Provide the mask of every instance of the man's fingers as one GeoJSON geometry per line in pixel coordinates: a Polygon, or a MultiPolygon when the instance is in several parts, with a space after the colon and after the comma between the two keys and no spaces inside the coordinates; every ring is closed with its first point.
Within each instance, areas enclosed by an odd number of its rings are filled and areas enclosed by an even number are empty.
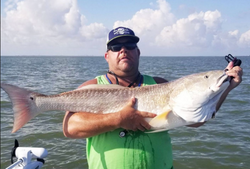
{"type": "Polygon", "coordinates": [[[130,99],[128,104],[129,106],[134,107],[134,106],[136,102],[136,98],[135,97],[131,97],[131,99],[130,99]]]}
{"type": "Polygon", "coordinates": [[[145,128],[141,125],[140,124],[137,128],[139,129],[137,130],[144,131],[145,131],[145,128]]]}
{"type": "Polygon", "coordinates": [[[134,130],[134,131],[138,130],[143,131],[152,129],[151,128],[151,126],[146,122],[144,122],[142,123],[137,126],[136,125],[136,130],[134,130]]]}
{"type": "Polygon", "coordinates": [[[231,70],[234,66],[234,62],[231,61],[231,63],[230,61],[225,70],[231,70]]]}
{"type": "Polygon", "coordinates": [[[141,130],[139,131],[143,131],[151,129],[151,127],[149,124],[144,118],[153,118],[157,115],[156,114],[147,112],[139,111],[135,109],[134,108],[134,107],[136,103],[136,98],[134,97],[132,97],[129,101],[127,105],[124,110],[122,110],[120,114],[122,114],[122,121],[121,126],[122,128],[134,131],[141,130]]]}
{"type": "Polygon", "coordinates": [[[239,85],[241,83],[242,79],[243,71],[241,67],[237,66],[234,67],[226,72],[226,73],[229,77],[233,77],[232,78],[229,88],[232,89],[239,85]]]}
{"type": "Polygon", "coordinates": [[[151,127],[148,122],[145,121],[145,122],[141,124],[144,129],[149,130],[151,129],[151,127]]]}
{"type": "Polygon", "coordinates": [[[140,112],[143,117],[146,118],[154,118],[156,115],[157,114],[146,112],[140,112]]]}
{"type": "MultiPolygon", "coordinates": [[[[138,129],[142,131],[149,130],[151,129],[151,127],[149,123],[147,121],[143,120],[140,124],[141,125],[138,129]]],[[[153,118],[157,116],[156,114],[147,112],[141,112],[142,117],[145,118],[153,118]]]]}
{"type": "Polygon", "coordinates": [[[243,74],[242,68],[238,66],[237,66],[232,69],[226,72],[228,76],[236,77],[239,76],[241,77],[243,74]]]}

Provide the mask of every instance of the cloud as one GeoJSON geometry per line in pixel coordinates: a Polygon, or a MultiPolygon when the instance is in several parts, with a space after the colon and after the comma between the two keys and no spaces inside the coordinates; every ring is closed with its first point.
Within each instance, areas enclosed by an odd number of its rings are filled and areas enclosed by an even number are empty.
{"type": "Polygon", "coordinates": [[[178,19],[174,24],[165,26],[162,30],[159,35],[156,36],[154,45],[160,46],[175,52],[181,49],[192,54],[203,52],[203,55],[214,55],[217,51],[218,55],[229,52],[234,52],[240,54],[247,53],[239,49],[243,49],[247,52],[247,48],[250,48],[249,44],[250,42],[249,35],[249,31],[242,34],[237,30],[226,32],[222,31],[223,20],[221,14],[218,10],[213,11],[209,11],[196,13],[191,14],[186,18],[178,19]]]}
{"type": "Polygon", "coordinates": [[[210,45],[213,39],[213,36],[219,32],[220,31],[221,23],[221,18],[220,20],[221,15],[219,11],[208,11],[206,12],[194,13],[190,15],[186,18],[183,18],[178,20],[172,25],[164,27],[160,33],[156,38],[155,40],[158,45],[170,48],[175,48],[173,47],[179,48],[180,46],[183,47],[191,47],[193,46],[197,48],[198,46],[202,47],[206,47],[210,45]]]}
{"type": "Polygon", "coordinates": [[[150,9],[142,9],[134,14],[132,18],[132,19],[125,21],[117,21],[114,23],[114,27],[122,26],[126,26],[130,27],[139,34],[142,34],[146,32],[154,31],[157,29],[161,29],[164,25],[173,23],[174,19],[174,15],[170,12],[171,10],[171,8],[169,4],[164,0],[158,0],[157,3],[157,8],[156,10],[150,9]]]}
{"type": "MultiPolygon", "coordinates": [[[[18,50],[22,46],[27,49],[32,48],[38,48],[37,53],[41,49],[40,54],[44,53],[43,48],[50,50],[53,54],[53,51],[61,51],[60,54],[69,54],[72,50],[72,46],[74,51],[76,46],[85,45],[91,39],[93,39],[105,42],[106,38],[105,38],[108,31],[102,23],[92,23],[86,26],[86,17],[79,12],[78,6],[76,0],[52,0],[54,1],[46,0],[42,1],[38,0],[25,0],[21,1],[7,1],[5,10],[6,16],[2,20],[2,36],[3,46],[5,51],[17,48],[18,50]],[[64,49],[68,47],[68,50],[64,49]],[[54,50],[51,48],[54,47],[54,50]]],[[[13,51],[12,53],[17,53],[13,51]]]]}
{"type": "MultiPolygon", "coordinates": [[[[5,4],[4,12],[5,16],[1,16],[1,48],[2,46],[1,54],[16,55],[97,55],[104,55],[106,38],[108,31],[105,23],[98,23],[96,22],[88,23],[87,16],[81,13],[76,0],[18,0],[8,0],[5,4]]],[[[132,17],[122,21],[114,21],[113,27],[124,26],[132,28],[140,38],[139,46],[141,50],[141,54],[150,56],[159,55],[218,55],[232,53],[249,55],[250,41],[250,30],[242,33],[238,29],[227,31],[222,30],[224,22],[223,15],[219,10],[211,11],[203,11],[195,12],[194,10],[185,17],[181,18],[176,18],[175,14],[171,11],[171,5],[165,0],[157,0],[156,3],[151,3],[151,8],[141,9],[134,13],[132,17]]],[[[178,10],[187,10],[183,3],[178,10]]]]}
{"type": "Polygon", "coordinates": [[[238,42],[240,46],[244,48],[245,47],[249,49],[250,49],[250,30],[246,31],[248,32],[243,33],[240,37],[238,42]]]}
{"type": "Polygon", "coordinates": [[[132,18],[128,20],[124,21],[117,21],[115,22],[113,27],[123,26],[128,27],[134,30],[138,36],[143,37],[144,41],[148,43],[151,39],[155,37],[156,33],[157,35],[165,25],[169,25],[173,23],[175,19],[174,14],[171,13],[171,8],[169,4],[164,0],[158,0],[157,3],[156,8],[158,9],[153,9],[147,8],[149,9],[142,9],[134,14],[132,18]]]}
{"type": "MultiPolygon", "coordinates": [[[[239,49],[248,50],[245,48],[249,47],[250,40],[249,39],[249,33],[245,32],[241,36],[239,31],[237,30],[226,32],[222,31],[223,20],[222,15],[219,10],[211,11],[206,11],[194,12],[186,17],[187,18],[176,19],[174,15],[171,11],[170,5],[164,0],[157,0],[157,9],[143,9],[135,13],[131,19],[123,21],[118,21],[114,23],[114,27],[121,26],[126,26],[131,27],[140,38],[141,40],[139,46],[144,46],[140,48],[150,55],[162,55],[162,53],[166,53],[166,55],[213,55],[217,53],[218,55],[230,51],[240,52],[239,49]]],[[[183,4],[178,8],[181,10],[186,10],[183,4]]]]}

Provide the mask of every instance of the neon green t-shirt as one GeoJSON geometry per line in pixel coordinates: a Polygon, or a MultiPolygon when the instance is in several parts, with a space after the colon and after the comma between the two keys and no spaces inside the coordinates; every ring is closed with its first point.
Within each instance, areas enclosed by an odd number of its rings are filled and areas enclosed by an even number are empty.
{"type": "MultiPolygon", "coordinates": [[[[172,150],[171,139],[167,131],[160,132],[154,133],[149,133],[149,134],[139,131],[134,132],[130,131],[124,137],[120,137],[119,134],[124,129],[116,129],[116,130],[104,133],[87,139],[87,143],[86,147],[88,164],[90,169],[171,169],[173,165],[172,150]]],[[[149,85],[156,84],[156,83],[152,77],[143,74],[143,86],[149,85]]],[[[102,75],[97,77],[97,84],[109,84],[106,78],[102,75]]]]}

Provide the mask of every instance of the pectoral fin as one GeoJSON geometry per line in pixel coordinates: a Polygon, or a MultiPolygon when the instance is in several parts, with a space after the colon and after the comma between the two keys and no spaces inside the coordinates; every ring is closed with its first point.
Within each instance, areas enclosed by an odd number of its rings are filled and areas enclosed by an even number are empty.
{"type": "Polygon", "coordinates": [[[166,124],[166,121],[168,116],[171,111],[172,113],[172,110],[169,110],[153,118],[149,123],[153,128],[163,128],[164,124],[166,124]]]}

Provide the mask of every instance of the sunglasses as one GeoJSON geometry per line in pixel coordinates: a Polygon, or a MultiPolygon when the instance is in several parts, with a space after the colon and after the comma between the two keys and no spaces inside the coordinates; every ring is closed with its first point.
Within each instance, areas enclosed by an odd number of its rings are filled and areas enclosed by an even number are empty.
{"type": "Polygon", "coordinates": [[[121,50],[122,48],[123,47],[124,47],[128,50],[132,50],[136,48],[137,46],[137,44],[135,43],[122,43],[120,44],[109,45],[108,47],[108,50],[110,50],[114,52],[117,52],[121,50]]]}

